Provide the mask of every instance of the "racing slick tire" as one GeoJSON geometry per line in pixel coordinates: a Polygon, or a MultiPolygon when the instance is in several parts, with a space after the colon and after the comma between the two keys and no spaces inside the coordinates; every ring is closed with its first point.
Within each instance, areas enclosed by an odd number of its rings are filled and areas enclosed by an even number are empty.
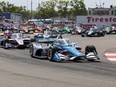
{"type": "Polygon", "coordinates": [[[104,31],[101,35],[101,36],[105,36],[105,32],[104,31]]]}
{"type": "Polygon", "coordinates": [[[29,52],[31,57],[34,58],[33,53],[34,50],[33,45],[30,45],[29,52]]]}
{"type": "Polygon", "coordinates": [[[85,34],[81,34],[81,37],[85,37],[85,34]]]}
{"type": "Polygon", "coordinates": [[[56,51],[57,50],[53,47],[50,47],[48,50],[48,59],[51,61],[53,61],[53,57],[56,51]]]}
{"type": "Polygon", "coordinates": [[[84,33],[83,34],[82,32],[81,37],[87,37],[88,35],[84,33]]]}
{"type": "Polygon", "coordinates": [[[88,54],[90,52],[96,52],[96,54],[98,54],[96,50],[96,47],[93,45],[87,45],[85,48],[85,54],[88,54]]]}
{"type": "MultiPolygon", "coordinates": [[[[96,55],[97,57],[98,53],[95,46],[93,45],[87,45],[85,48],[85,55],[86,55],[91,52],[94,52],[96,55]]],[[[94,59],[89,59],[85,58],[89,61],[94,61],[94,59]]],[[[97,58],[99,59],[98,56],[97,58]]]]}
{"type": "Polygon", "coordinates": [[[3,41],[3,47],[4,49],[8,49],[9,48],[7,44],[9,43],[9,40],[7,39],[3,41]]]}
{"type": "Polygon", "coordinates": [[[100,37],[100,34],[98,32],[96,36],[99,37],[100,37]]]}

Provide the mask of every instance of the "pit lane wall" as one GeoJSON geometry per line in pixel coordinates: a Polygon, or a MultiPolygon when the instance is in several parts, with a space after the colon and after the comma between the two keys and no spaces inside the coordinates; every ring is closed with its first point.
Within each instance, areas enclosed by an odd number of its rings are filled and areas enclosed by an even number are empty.
{"type": "Polygon", "coordinates": [[[77,16],[76,19],[76,25],[79,26],[85,26],[83,25],[88,26],[86,25],[90,26],[93,25],[94,26],[95,25],[99,28],[103,28],[105,26],[116,26],[116,16],[77,16]]]}

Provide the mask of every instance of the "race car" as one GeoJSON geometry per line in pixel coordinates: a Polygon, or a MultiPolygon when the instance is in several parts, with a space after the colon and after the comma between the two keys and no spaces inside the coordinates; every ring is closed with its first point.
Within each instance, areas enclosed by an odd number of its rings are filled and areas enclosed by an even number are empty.
{"type": "Polygon", "coordinates": [[[20,32],[25,33],[35,33],[33,32],[41,33],[42,31],[45,27],[44,23],[38,20],[35,20],[31,19],[33,20],[28,20],[26,23],[20,24],[20,32]]]}
{"type": "Polygon", "coordinates": [[[62,36],[60,35],[48,35],[41,33],[42,34],[35,35],[33,39],[31,39],[31,42],[29,48],[30,46],[30,56],[33,57],[43,58],[47,58],[47,50],[48,50],[50,45],[52,45],[55,39],[62,38],[62,36]]]}
{"type": "Polygon", "coordinates": [[[28,47],[28,46],[30,43],[30,37],[27,37],[25,36],[21,33],[13,33],[9,36],[5,35],[4,36],[0,36],[1,37],[0,40],[0,46],[4,48],[4,49],[13,48],[20,48],[24,49],[24,48],[28,47]]]}
{"type": "Polygon", "coordinates": [[[73,35],[76,35],[81,34],[83,28],[81,27],[79,27],[75,26],[71,31],[72,36],[73,35]]]}
{"type": "MultiPolygon", "coordinates": [[[[38,37],[34,38],[34,39],[30,46],[30,56],[33,57],[42,58],[46,58],[50,60],[51,61],[60,62],[64,60],[72,60],[70,61],[75,60],[73,61],[78,60],[97,60],[98,58],[95,59],[95,55],[96,56],[94,52],[94,48],[92,52],[92,48],[91,51],[86,50],[87,55],[86,53],[85,55],[85,53],[81,51],[81,47],[76,45],[68,39],[58,38],[59,37],[51,38],[53,37],[45,38],[36,38],[38,37]],[[93,54],[92,54],[90,55],[90,52],[93,54]],[[87,51],[89,52],[87,54],[87,51]]],[[[89,47],[88,48],[89,50],[89,47]]]]}
{"type": "Polygon", "coordinates": [[[83,37],[87,37],[85,36],[90,37],[96,37],[105,36],[105,31],[104,30],[93,27],[90,27],[92,28],[82,30],[81,35],[83,37]]]}
{"type": "Polygon", "coordinates": [[[81,60],[85,59],[85,54],[81,51],[81,47],[76,45],[68,39],[58,39],[54,41],[53,45],[49,47],[48,52],[48,59],[51,61],[57,61],[58,62],[64,60],[81,60]]]}

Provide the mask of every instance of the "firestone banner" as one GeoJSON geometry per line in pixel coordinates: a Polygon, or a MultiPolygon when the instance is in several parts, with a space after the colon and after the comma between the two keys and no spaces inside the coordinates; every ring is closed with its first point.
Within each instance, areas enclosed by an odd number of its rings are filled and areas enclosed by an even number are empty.
{"type": "Polygon", "coordinates": [[[77,16],[76,21],[76,23],[79,27],[81,23],[82,24],[94,24],[98,27],[108,26],[115,25],[116,23],[116,16],[77,16]]]}

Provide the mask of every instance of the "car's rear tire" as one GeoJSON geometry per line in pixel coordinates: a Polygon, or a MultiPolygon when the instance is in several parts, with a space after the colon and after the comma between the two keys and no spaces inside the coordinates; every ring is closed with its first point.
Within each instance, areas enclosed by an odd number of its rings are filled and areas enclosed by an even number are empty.
{"type": "Polygon", "coordinates": [[[88,54],[90,52],[96,52],[96,54],[98,54],[96,50],[96,47],[93,45],[87,45],[85,48],[85,54],[88,54]]]}
{"type": "MultiPolygon", "coordinates": [[[[94,45],[88,45],[87,47],[86,45],[85,51],[85,55],[87,55],[89,53],[93,52],[97,59],[98,60],[100,59],[98,56],[98,54],[96,49],[94,45]]],[[[92,58],[85,58],[89,61],[95,61],[96,59],[92,58]]]]}

